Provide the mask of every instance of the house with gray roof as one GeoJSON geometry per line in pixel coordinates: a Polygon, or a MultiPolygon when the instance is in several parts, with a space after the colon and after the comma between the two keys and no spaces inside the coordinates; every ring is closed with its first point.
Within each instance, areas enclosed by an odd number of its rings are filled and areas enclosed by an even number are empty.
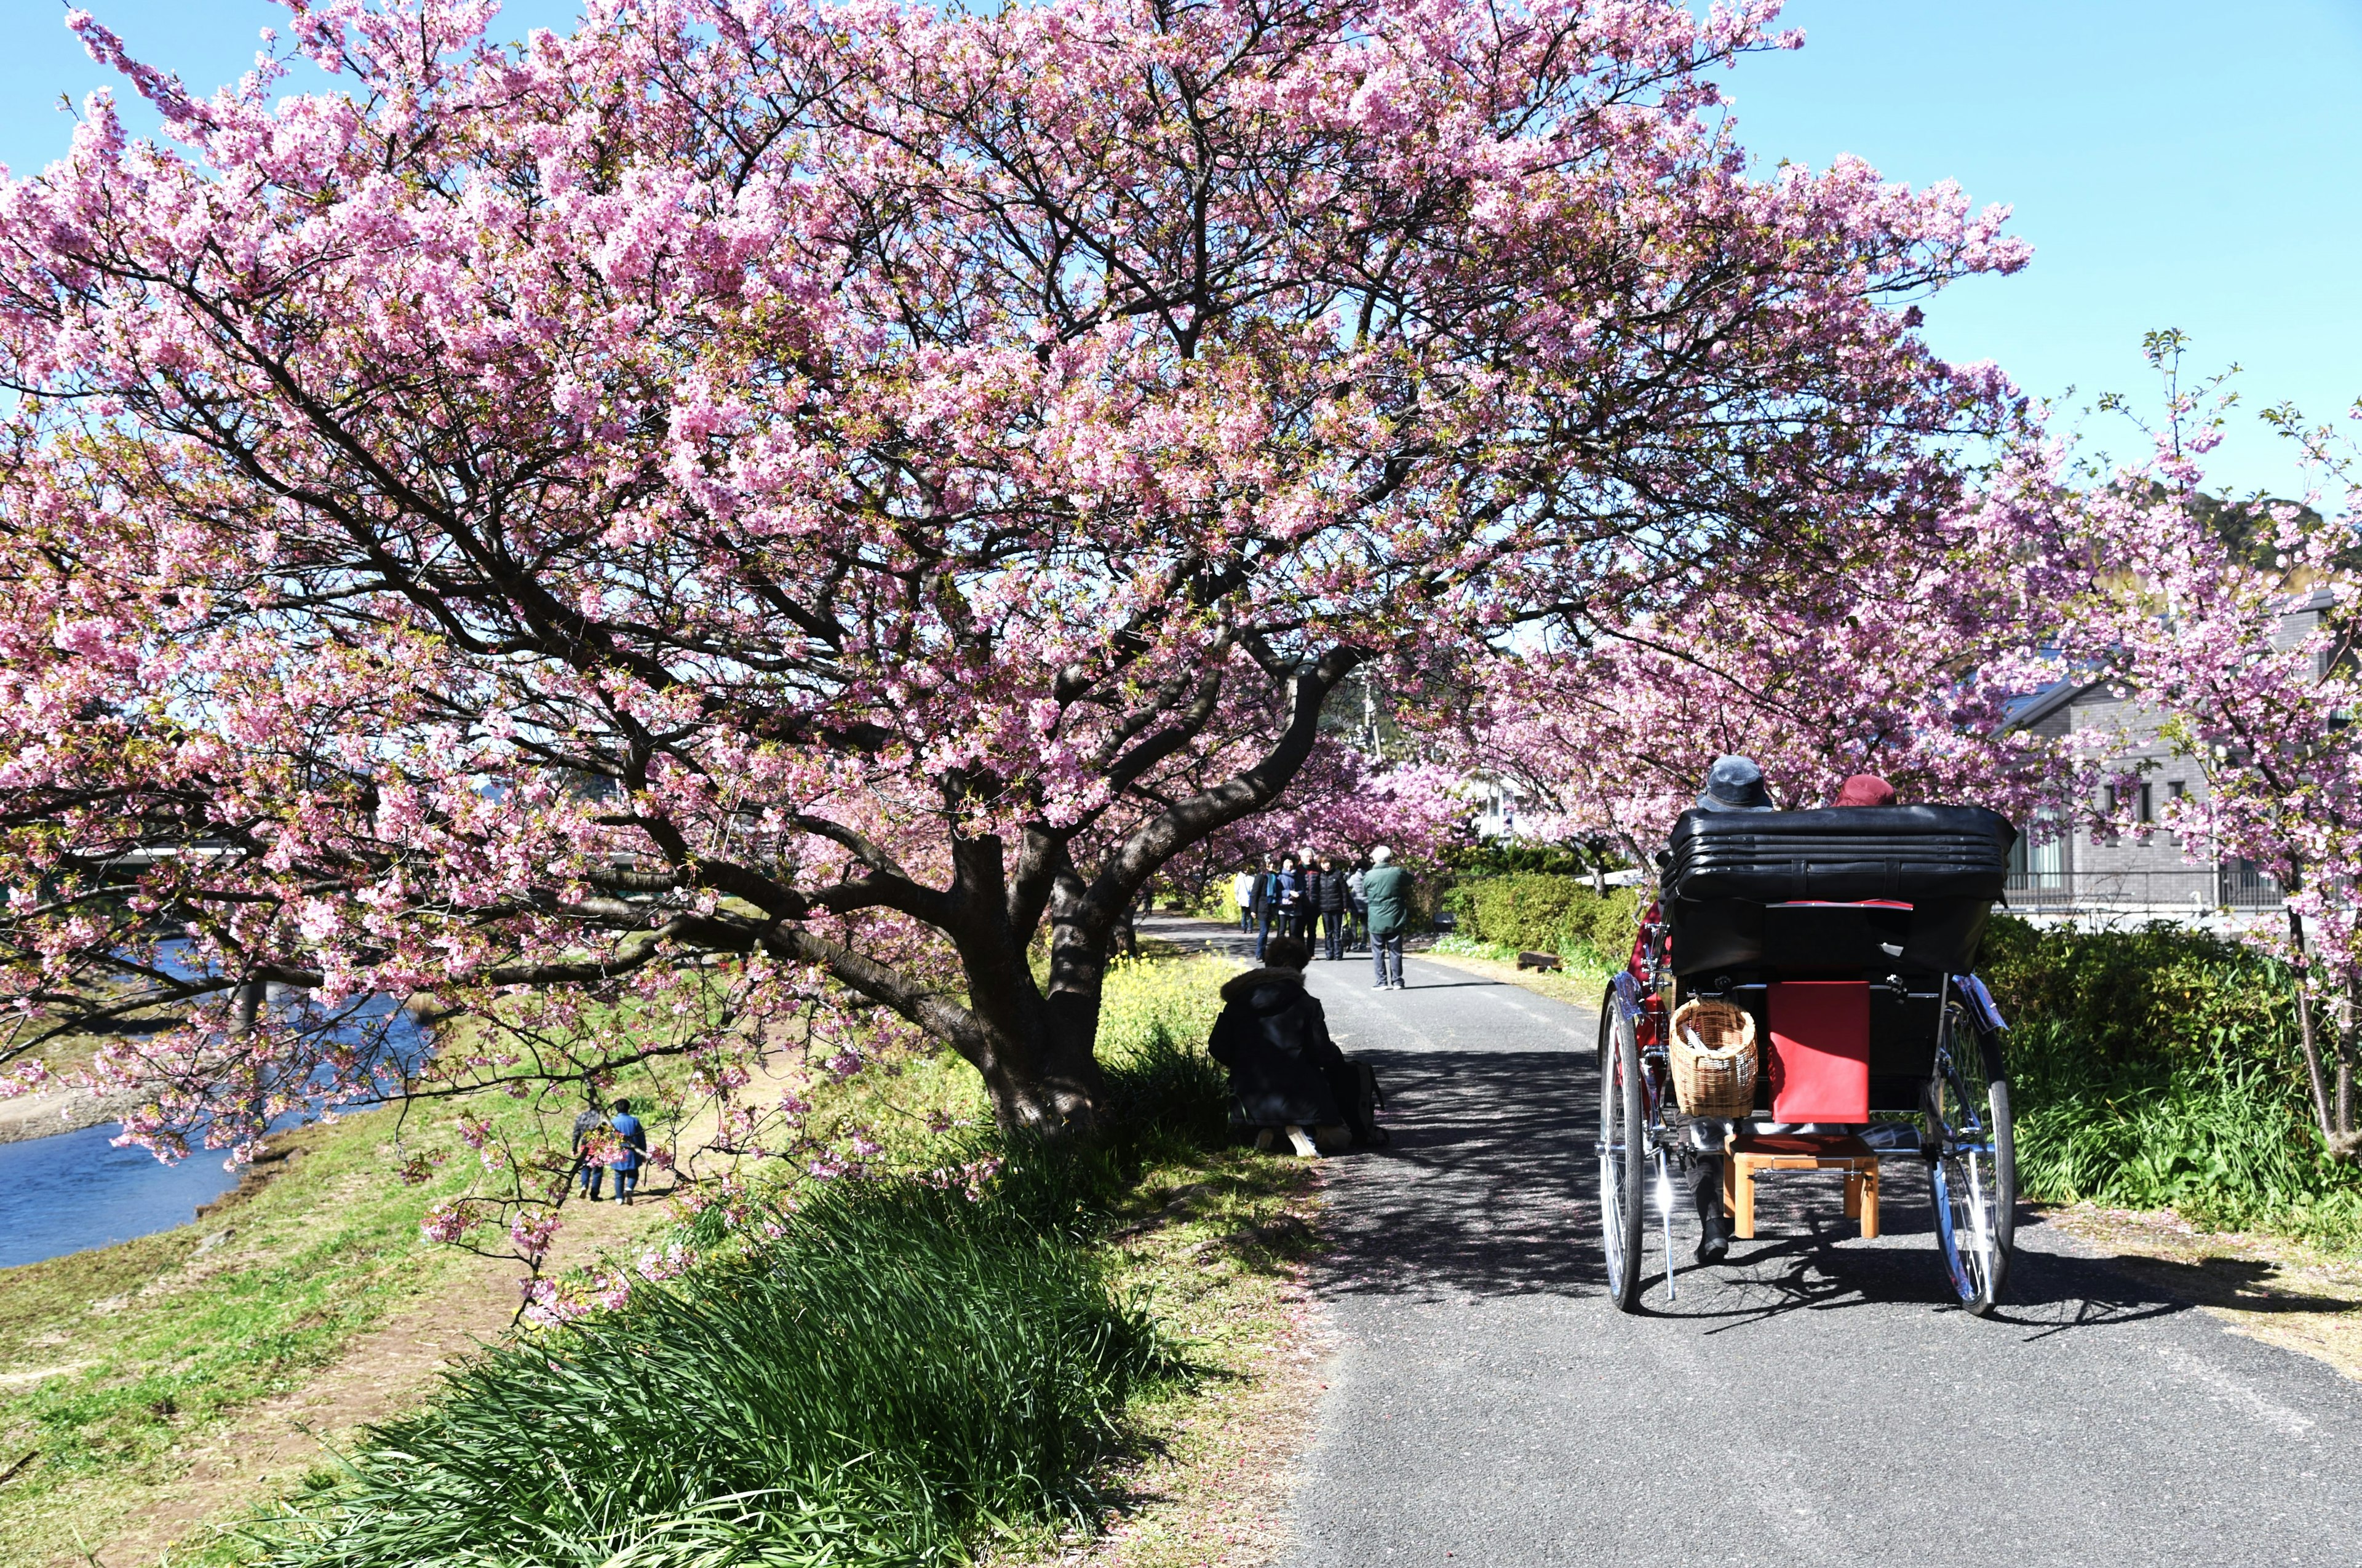
{"type": "MultiPolygon", "coordinates": [[[[2020,912],[2094,913],[2182,918],[2259,913],[2279,908],[2282,894],[2273,880],[2245,860],[2211,855],[2204,845],[2191,846],[2160,826],[2149,832],[2112,834],[2099,842],[2074,831],[2040,844],[2025,834],[2014,853],[2007,901],[2020,912]]],[[[2119,737],[2125,771],[2147,762],[2131,800],[2118,799],[2114,786],[2095,805],[2139,823],[2158,823],[2176,798],[2202,799],[2207,783],[2196,760],[2175,753],[2161,738],[2162,718],[2107,681],[2067,679],[2028,696],[2011,718],[2011,728],[2054,737],[2086,730],[2119,737]]],[[[2329,600],[2321,593],[2285,616],[2275,642],[2285,649],[2311,635],[2329,600]]]]}

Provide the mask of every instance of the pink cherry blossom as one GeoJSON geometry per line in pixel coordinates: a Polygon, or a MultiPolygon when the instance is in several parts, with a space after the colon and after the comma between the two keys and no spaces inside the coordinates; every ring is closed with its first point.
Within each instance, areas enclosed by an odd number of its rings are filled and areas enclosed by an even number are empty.
{"type": "MultiPolygon", "coordinates": [[[[102,95],[53,166],[0,184],[0,499],[10,592],[0,600],[0,1066],[134,1010],[173,1024],[109,1043],[87,1080],[143,1093],[124,1134],[162,1153],[250,1147],[275,1118],[405,1091],[424,1100],[606,1088],[650,1056],[682,1056],[723,1113],[785,1040],[832,1073],[944,1047],[974,1065],[1004,1126],[1087,1127],[1105,1098],[1094,1051],[1101,983],[1128,910],[1151,881],[1285,835],[1440,840],[1464,809],[1447,773],[1347,743],[1334,697],[1365,674],[1414,722],[1480,688],[1483,660],[1533,652],[1535,679],[1590,679],[1544,626],[1635,640],[1706,561],[1726,583],[1805,583],[1830,519],[1883,519],[1901,555],[1958,500],[1957,439],[2006,427],[2015,395],[1997,371],[1935,357],[1909,302],[1962,275],[2014,271],[2027,252],[1949,184],[1914,192],[1860,164],[1751,169],[1713,80],[1738,54],[1791,45],[1767,0],[1694,10],[1673,0],[1374,0],[1286,13],[1076,0],[968,10],[888,0],[602,0],[572,34],[499,46],[480,0],[290,0],[285,41],[242,82],[202,97],[80,12],[69,24],[165,116],[160,139],[132,138],[102,95]],[[374,1001],[412,1000],[439,1023],[423,1058],[374,1001]],[[334,77],[328,91],[285,92],[297,57],[334,77]]],[[[484,1141],[485,1180],[529,1251],[571,1159],[484,1141]]],[[[790,1142],[720,1113],[723,1137],[790,1142]]],[[[1851,646],[1806,615],[1798,645],[1851,646]]]]}

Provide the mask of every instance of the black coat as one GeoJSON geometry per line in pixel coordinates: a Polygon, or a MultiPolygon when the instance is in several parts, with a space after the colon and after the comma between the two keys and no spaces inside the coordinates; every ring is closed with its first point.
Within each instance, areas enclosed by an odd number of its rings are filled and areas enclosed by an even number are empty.
{"type": "Polygon", "coordinates": [[[1252,1126],[1341,1126],[1345,1120],[1330,1076],[1343,1068],[1344,1056],[1328,1034],[1322,1005],[1306,990],[1298,970],[1263,967],[1236,977],[1221,988],[1226,1006],[1212,1029],[1209,1053],[1230,1070],[1231,1087],[1245,1122],[1252,1126]]]}
{"type": "Polygon", "coordinates": [[[1313,905],[1322,911],[1341,912],[1347,908],[1346,873],[1342,869],[1333,872],[1323,871],[1314,874],[1313,905]]]}

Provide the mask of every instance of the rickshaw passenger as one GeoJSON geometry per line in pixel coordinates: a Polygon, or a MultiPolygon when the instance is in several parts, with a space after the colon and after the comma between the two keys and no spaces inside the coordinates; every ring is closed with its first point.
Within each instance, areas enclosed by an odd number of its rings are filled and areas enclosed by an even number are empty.
{"type": "Polygon", "coordinates": [[[1896,791],[1890,782],[1876,775],[1858,774],[1844,780],[1838,794],[1831,803],[1833,807],[1878,807],[1892,806],[1897,803],[1896,791]]]}
{"type": "MultiPolygon", "coordinates": [[[[1694,1204],[1701,1221],[1702,1237],[1694,1254],[1700,1264],[1718,1263],[1727,1255],[1732,1227],[1722,1203],[1722,1135],[1726,1123],[1712,1120],[1691,1123],[1693,1156],[1689,1169],[1694,1204]]],[[[1714,763],[1695,807],[1702,811],[1755,811],[1774,809],[1759,767],[1749,758],[1734,755],[1722,756],[1714,763]]],[[[1894,806],[1897,798],[1893,785],[1879,776],[1863,774],[1846,778],[1831,805],[1841,807],[1894,806]]]]}

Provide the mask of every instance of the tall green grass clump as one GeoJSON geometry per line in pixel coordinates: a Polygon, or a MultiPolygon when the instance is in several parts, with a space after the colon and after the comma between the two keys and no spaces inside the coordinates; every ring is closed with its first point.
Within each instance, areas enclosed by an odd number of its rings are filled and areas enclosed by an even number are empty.
{"type": "Polygon", "coordinates": [[[275,1568],[910,1568],[966,1561],[987,1538],[1087,1516],[1092,1469],[1116,1441],[1127,1403],[1180,1373],[1145,1309],[1116,1292],[1092,1243],[1142,1164],[1224,1140],[1226,1080],[1202,1049],[1231,965],[1198,960],[1119,964],[1109,976],[1101,1044],[1112,1110],[1106,1136],[1067,1147],[982,1139],[943,1154],[947,1165],[1001,1163],[999,1175],[969,1189],[908,1178],[827,1183],[726,1234],[711,1209],[689,1231],[713,1255],[675,1281],[636,1288],[623,1306],[491,1352],[453,1375],[435,1404],[372,1431],[349,1460],[253,1529],[259,1561],[275,1568]]]}
{"type": "Polygon", "coordinates": [[[2287,970],[2275,962],[2221,935],[2160,923],[2131,930],[2077,932],[1999,918],[1989,932],[1979,966],[2014,1027],[2005,1039],[2016,1114],[2019,1190],[2042,1201],[2087,1200],[2128,1209],[2174,1208],[2197,1223],[2228,1229],[2271,1228],[2338,1247],[2362,1243],[2362,1170],[2330,1156],[2312,1122],[2287,970]]]}
{"type": "Polygon", "coordinates": [[[1240,969],[1236,964],[1211,956],[1177,960],[1120,960],[1111,966],[1104,984],[1097,1051],[1109,1080],[1113,1140],[1134,1165],[1176,1152],[1220,1147],[1227,1139],[1228,1079],[1224,1069],[1206,1054],[1205,1044],[1221,1008],[1219,987],[1240,969]]]}
{"type": "Polygon", "coordinates": [[[1094,1258],[1040,1220],[1087,1204],[1088,1167],[1062,1172],[1049,1154],[1029,1158],[1012,1191],[976,1200],[910,1181],[837,1184],[769,1223],[778,1231],[662,1287],[643,1286],[622,1307],[488,1353],[455,1375],[436,1405],[373,1431],[342,1473],[295,1501],[263,1533],[266,1562],[292,1568],[407,1568],[413,1564],[781,1564],[878,1565],[947,1562],[996,1526],[1076,1516],[1089,1502],[1086,1477],[1135,1386],[1167,1375],[1167,1355],[1143,1310],[1114,1296],[1094,1258]]]}

